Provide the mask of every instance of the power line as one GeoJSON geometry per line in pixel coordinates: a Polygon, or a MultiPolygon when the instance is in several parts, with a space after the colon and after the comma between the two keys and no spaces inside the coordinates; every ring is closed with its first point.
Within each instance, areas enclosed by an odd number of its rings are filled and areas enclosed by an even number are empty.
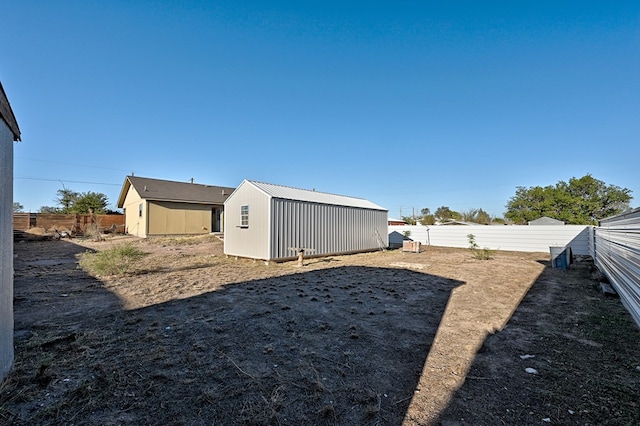
{"type": "Polygon", "coordinates": [[[14,176],[14,179],[34,180],[41,181],[59,182],[63,183],[65,182],[74,183],[89,184],[98,185],[121,186],[122,184],[107,183],[99,182],[80,181],[61,179],[38,178],[32,177],[24,177],[14,176]]]}
{"type": "Polygon", "coordinates": [[[73,163],[61,162],[52,160],[48,160],[36,159],[17,156],[13,158],[19,159],[49,163],[56,164],[71,166],[75,166],[91,168],[109,170],[129,172],[127,171],[129,170],[108,167],[92,165],[73,163]]]}

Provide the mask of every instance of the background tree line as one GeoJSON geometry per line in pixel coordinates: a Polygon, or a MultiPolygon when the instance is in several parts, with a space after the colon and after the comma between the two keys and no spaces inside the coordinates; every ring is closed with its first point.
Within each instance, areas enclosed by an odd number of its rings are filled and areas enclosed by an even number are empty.
{"type": "Polygon", "coordinates": [[[503,224],[508,223],[524,225],[531,221],[545,216],[562,221],[566,224],[597,225],[599,220],[631,210],[630,203],[632,199],[631,190],[608,184],[588,174],[580,178],[572,178],[567,182],[561,181],[552,186],[517,187],[515,195],[511,197],[505,207],[504,219],[492,216],[481,208],[474,209],[464,212],[453,211],[447,206],[438,207],[432,215],[430,208],[422,208],[419,216],[402,216],[403,220],[410,224],[432,225],[438,223],[444,223],[456,220],[481,224],[503,224]]]}
{"type": "MultiPolygon", "coordinates": [[[[526,224],[530,221],[546,216],[570,224],[596,225],[599,220],[631,210],[631,190],[608,184],[588,174],[580,178],[572,178],[567,182],[561,181],[552,186],[517,187],[515,194],[506,205],[505,219],[492,216],[481,208],[475,208],[465,212],[452,211],[448,206],[440,206],[432,214],[430,208],[422,208],[419,216],[402,216],[403,220],[410,224],[432,225],[457,220],[487,225],[496,223],[503,224],[507,221],[514,224],[526,224]]],[[[41,206],[39,213],[82,214],[120,214],[107,208],[108,200],[105,194],[91,191],[80,193],[64,187],[57,191],[56,206],[41,206]]],[[[13,202],[13,212],[21,212],[23,207],[19,202],[13,202]]]]}
{"type": "Polygon", "coordinates": [[[447,206],[441,206],[432,214],[429,208],[422,208],[419,216],[413,216],[403,217],[402,219],[406,222],[413,225],[419,224],[424,225],[433,225],[437,223],[444,223],[452,221],[457,221],[470,222],[487,225],[493,223],[497,223],[504,224],[504,219],[493,217],[487,212],[481,208],[474,209],[464,212],[459,212],[452,210],[447,206]]]}
{"type": "MultiPolygon", "coordinates": [[[[78,192],[65,188],[57,191],[56,206],[41,206],[38,213],[65,214],[120,214],[119,212],[108,209],[108,199],[105,194],[91,191],[85,192],[78,192]]],[[[13,212],[22,212],[24,207],[18,202],[13,202],[13,212]]]]}

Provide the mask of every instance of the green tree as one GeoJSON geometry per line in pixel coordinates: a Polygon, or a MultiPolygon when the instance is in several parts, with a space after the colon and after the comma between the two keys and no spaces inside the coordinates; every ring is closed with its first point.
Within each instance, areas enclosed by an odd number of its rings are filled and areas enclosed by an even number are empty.
{"type": "Polygon", "coordinates": [[[73,213],[89,213],[102,214],[106,213],[108,201],[106,195],[99,193],[89,191],[81,194],[80,195],[73,205],[73,213]]]}
{"type": "Polygon", "coordinates": [[[421,216],[416,220],[422,225],[431,225],[435,224],[435,217],[431,212],[429,208],[422,208],[420,212],[421,212],[421,216]]]}
{"type": "Polygon", "coordinates": [[[18,202],[13,202],[13,212],[16,213],[23,212],[24,206],[18,202]]]}
{"type": "Polygon", "coordinates": [[[61,206],[59,211],[64,214],[75,213],[73,210],[73,206],[77,200],[80,196],[80,193],[71,190],[63,187],[64,188],[57,191],[58,196],[56,199],[57,204],[61,206]]]}
{"type": "Polygon", "coordinates": [[[58,196],[56,200],[60,207],[54,207],[44,206],[39,210],[44,213],[81,214],[93,213],[98,214],[103,214],[107,212],[108,199],[105,194],[90,191],[82,193],[65,188],[57,191],[58,196]]]}
{"type": "Polygon", "coordinates": [[[538,187],[516,187],[516,194],[507,202],[505,217],[517,224],[525,224],[529,221],[545,216],[563,221],[568,224],[597,224],[598,220],[630,210],[631,190],[613,185],[608,185],[588,174],[580,178],[571,178],[568,182],[560,181],[554,186],[538,187]]]}
{"type": "Polygon", "coordinates": [[[476,219],[476,223],[484,224],[486,225],[490,224],[493,220],[493,219],[489,213],[480,208],[477,213],[476,219]]]}
{"type": "Polygon", "coordinates": [[[403,216],[402,219],[404,221],[409,225],[416,225],[416,221],[414,217],[410,216],[403,216]]]}
{"type": "Polygon", "coordinates": [[[451,220],[458,220],[462,218],[459,212],[453,211],[447,206],[441,206],[435,211],[434,215],[437,220],[441,222],[445,222],[451,220]]]}
{"type": "Polygon", "coordinates": [[[61,213],[61,212],[60,208],[52,206],[41,206],[38,211],[39,213],[52,214],[57,214],[61,213]]]}
{"type": "Polygon", "coordinates": [[[435,216],[432,214],[426,214],[428,215],[423,215],[420,221],[421,224],[426,226],[429,225],[434,225],[436,221],[435,216]]]}
{"type": "Polygon", "coordinates": [[[463,221],[476,223],[488,225],[492,222],[492,219],[489,213],[488,213],[481,208],[477,209],[472,209],[467,212],[464,212],[460,215],[463,221]]]}

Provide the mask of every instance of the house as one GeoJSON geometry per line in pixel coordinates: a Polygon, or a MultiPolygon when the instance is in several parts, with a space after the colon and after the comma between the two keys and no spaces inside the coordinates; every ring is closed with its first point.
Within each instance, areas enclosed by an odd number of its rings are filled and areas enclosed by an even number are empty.
{"type": "Polygon", "coordinates": [[[435,224],[438,226],[482,226],[481,224],[473,222],[464,221],[451,219],[444,222],[439,222],[435,224]]]}
{"type": "Polygon", "coordinates": [[[304,250],[304,256],[321,256],[379,250],[388,246],[387,210],[371,202],[364,199],[247,180],[244,180],[225,202],[226,219],[224,226],[224,253],[227,255],[271,261],[287,260],[296,258],[300,250],[304,250]]]}
{"type": "Polygon", "coordinates": [[[223,228],[223,206],[225,201],[234,190],[234,188],[164,180],[132,176],[126,176],[118,201],[117,206],[124,209],[125,219],[125,229],[127,233],[140,237],[208,234],[214,232],[221,232],[223,228]]]}
{"type": "Polygon", "coordinates": [[[536,219],[528,222],[528,225],[564,225],[566,224],[562,221],[558,220],[545,216],[536,219]]]}
{"type": "Polygon", "coordinates": [[[15,117],[3,87],[0,82],[0,381],[4,378],[13,365],[14,354],[13,341],[13,329],[14,325],[13,312],[13,180],[13,158],[14,148],[13,143],[20,140],[20,131],[15,117]]]}
{"type": "Polygon", "coordinates": [[[388,218],[388,225],[407,225],[407,222],[403,220],[400,219],[388,218]]]}

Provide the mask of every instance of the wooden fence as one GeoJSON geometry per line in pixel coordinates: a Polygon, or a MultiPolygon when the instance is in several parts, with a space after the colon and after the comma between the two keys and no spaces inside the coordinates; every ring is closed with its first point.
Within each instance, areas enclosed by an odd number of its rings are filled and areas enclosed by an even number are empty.
{"type": "Polygon", "coordinates": [[[119,233],[124,233],[125,229],[125,215],[100,215],[78,214],[57,214],[35,213],[13,213],[13,227],[14,231],[27,231],[33,228],[42,228],[46,231],[61,230],[74,231],[78,233],[84,233],[90,226],[97,226],[99,231],[103,231],[107,230],[119,233]]]}

